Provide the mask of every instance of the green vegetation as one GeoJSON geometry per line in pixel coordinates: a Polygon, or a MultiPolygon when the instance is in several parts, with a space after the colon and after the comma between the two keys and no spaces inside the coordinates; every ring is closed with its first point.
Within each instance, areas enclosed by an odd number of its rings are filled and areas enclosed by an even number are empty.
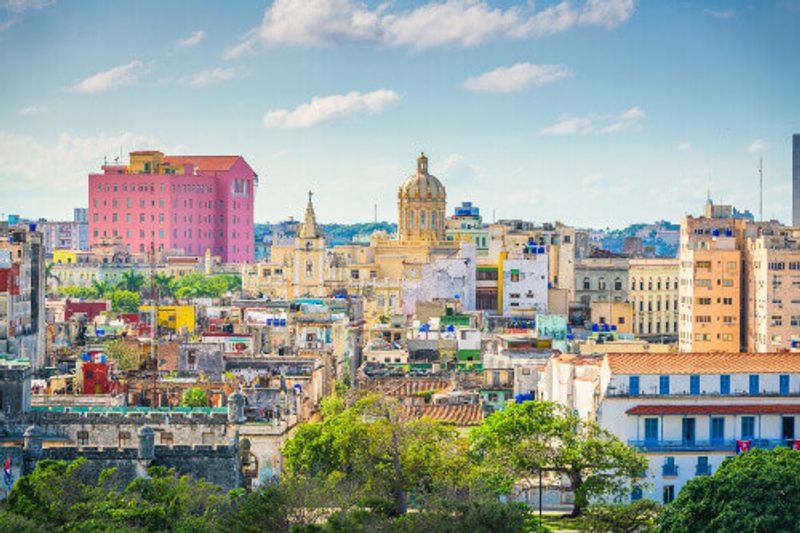
{"type": "Polygon", "coordinates": [[[209,400],[207,392],[203,389],[198,387],[192,387],[183,392],[180,404],[183,407],[209,407],[209,400]]]}
{"type": "Polygon", "coordinates": [[[697,477],[687,483],[673,502],[665,508],[660,520],[660,531],[664,533],[709,533],[722,531],[757,533],[798,531],[800,520],[800,452],[786,448],[767,450],[755,449],[726,459],[713,475],[697,477]]]}
{"type": "MultiPolygon", "coordinates": [[[[91,287],[84,287],[71,285],[58,287],[57,292],[66,297],[86,299],[98,299],[102,298],[111,300],[113,310],[117,312],[137,312],[142,291],[150,286],[150,278],[131,270],[124,273],[118,284],[108,280],[93,280],[91,287]]],[[[240,275],[230,274],[222,274],[207,276],[201,273],[193,273],[177,278],[161,273],[153,275],[153,282],[161,298],[177,298],[218,297],[241,290],[242,281],[240,275]]]]}
{"type": "Polygon", "coordinates": [[[181,277],[172,279],[167,285],[169,294],[177,298],[218,297],[225,295],[228,292],[234,292],[241,289],[242,282],[240,276],[231,274],[223,274],[207,276],[200,273],[192,273],[181,277]]]}
{"type": "Polygon", "coordinates": [[[645,456],[629,447],[607,431],[590,422],[585,421],[572,411],[556,403],[532,401],[509,405],[504,411],[495,412],[470,434],[470,453],[480,467],[485,477],[494,481],[497,492],[510,492],[517,483],[531,483],[538,468],[561,475],[566,479],[575,495],[574,516],[579,515],[592,497],[622,502],[640,482],[641,473],[647,470],[648,463],[645,456]]]}
{"type": "Polygon", "coordinates": [[[321,226],[329,245],[338,245],[351,243],[354,237],[358,235],[370,235],[376,231],[384,231],[388,234],[395,233],[397,227],[395,223],[383,222],[372,222],[368,223],[342,224],[325,224],[321,226]]]}
{"type": "Polygon", "coordinates": [[[140,295],[139,293],[126,290],[117,290],[106,294],[106,297],[110,299],[112,307],[112,311],[119,313],[134,313],[138,312],[140,303],[140,295]]]}

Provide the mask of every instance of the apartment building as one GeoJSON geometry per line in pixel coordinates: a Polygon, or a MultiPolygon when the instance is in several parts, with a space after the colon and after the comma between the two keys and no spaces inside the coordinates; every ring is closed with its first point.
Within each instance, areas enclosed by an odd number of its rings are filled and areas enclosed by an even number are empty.
{"type": "Polygon", "coordinates": [[[632,499],[647,497],[665,503],[671,502],[686,483],[695,476],[711,475],[727,457],[751,448],[797,447],[797,425],[800,414],[800,353],[758,353],[736,354],[716,352],[709,353],[647,354],[608,354],[603,364],[600,378],[602,397],[597,412],[597,422],[625,442],[646,454],[651,464],[646,474],[649,488],[631,495],[632,499]]]}
{"type": "Polygon", "coordinates": [[[170,156],[157,151],[130,152],[130,165],[103,165],[101,174],[89,174],[89,241],[90,247],[108,238],[120,238],[131,253],[147,253],[152,247],[156,250],[178,250],[187,255],[202,255],[208,250],[226,262],[253,262],[253,209],[258,176],[241,156],[170,156]]]}
{"type": "Polygon", "coordinates": [[[747,306],[744,311],[747,317],[747,346],[749,351],[760,352],[769,352],[787,350],[800,350],[800,228],[783,228],[775,230],[767,230],[756,238],[747,238],[747,250],[748,260],[746,264],[747,288],[747,306]]]}
{"type": "Polygon", "coordinates": [[[685,352],[723,351],[736,352],[742,348],[742,324],[741,307],[743,288],[742,278],[744,238],[747,220],[733,218],[731,206],[714,206],[709,199],[704,217],[686,216],[681,225],[681,236],[679,252],[679,350],[685,352]]]}
{"type": "Polygon", "coordinates": [[[34,370],[40,369],[44,364],[44,329],[45,311],[44,248],[41,234],[36,231],[36,224],[31,224],[28,228],[20,227],[9,228],[6,224],[1,224],[0,229],[0,269],[0,354],[8,354],[17,359],[29,360],[34,370]]]}
{"type": "Polygon", "coordinates": [[[629,282],[628,299],[631,304],[633,314],[632,325],[634,334],[641,337],[654,339],[677,340],[679,312],[678,306],[679,262],[678,258],[644,258],[640,259],[631,259],[629,263],[629,282]]]}

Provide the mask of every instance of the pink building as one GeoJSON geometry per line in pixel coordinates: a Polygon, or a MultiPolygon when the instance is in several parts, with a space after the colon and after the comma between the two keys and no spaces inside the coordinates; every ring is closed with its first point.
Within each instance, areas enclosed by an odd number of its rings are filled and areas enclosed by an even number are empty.
{"type": "Polygon", "coordinates": [[[201,255],[208,249],[225,262],[253,262],[253,223],[254,195],[259,178],[241,156],[169,156],[157,151],[130,152],[130,165],[103,165],[101,174],[89,174],[89,246],[114,237],[119,237],[132,253],[147,253],[152,245],[157,250],[181,250],[188,255],[201,255]]]}

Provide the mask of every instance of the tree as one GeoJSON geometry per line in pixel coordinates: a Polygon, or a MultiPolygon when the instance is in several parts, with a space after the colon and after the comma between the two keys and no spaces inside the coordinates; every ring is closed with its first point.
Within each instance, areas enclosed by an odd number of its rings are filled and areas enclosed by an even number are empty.
{"type": "Polygon", "coordinates": [[[57,289],[59,293],[67,297],[85,299],[93,299],[99,297],[95,289],[91,287],[85,287],[73,285],[68,286],[62,286],[57,289]]]}
{"type": "Polygon", "coordinates": [[[324,402],[322,422],[302,424],[282,450],[288,475],[327,480],[339,480],[351,487],[361,487],[354,497],[362,502],[369,501],[370,506],[380,506],[392,515],[403,515],[407,510],[409,492],[421,497],[436,490],[444,490],[458,486],[470,469],[454,428],[428,419],[406,420],[401,417],[399,404],[392,399],[370,396],[359,400],[351,407],[347,407],[341,397],[333,397],[324,402]]]}
{"type": "Polygon", "coordinates": [[[121,313],[135,313],[139,311],[140,295],[135,292],[124,290],[117,290],[106,294],[111,301],[113,311],[121,313]]]}
{"type": "Polygon", "coordinates": [[[57,288],[60,282],[60,281],[53,271],[55,263],[49,262],[45,267],[43,274],[45,282],[46,292],[49,293],[50,291],[51,281],[55,282],[57,288]]]}
{"type": "Polygon", "coordinates": [[[158,295],[163,298],[164,297],[174,297],[174,292],[172,285],[174,278],[173,276],[163,273],[157,273],[153,275],[153,282],[156,287],[158,295]]]}
{"type": "Polygon", "coordinates": [[[187,389],[183,392],[181,400],[181,406],[186,407],[209,407],[209,399],[207,393],[204,389],[197,387],[194,387],[187,389]]]}
{"type": "Polygon", "coordinates": [[[734,531],[761,533],[784,531],[796,531],[800,522],[800,452],[786,448],[767,450],[757,448],[726,459],[713,475],[693,478],[683,488],[676,499],[664,509],[659,523],[661,532],[668,533],[734,531]]]}
{"type": "Polygon", "coordinates": [[[101,298],[114,291],[118,289],[118,285],[107,280],[102,280],[92,279],[92,287],[96,294],[96,296],[101,298]]]}
{"type": "Polygon", "coordinates": [[[616,533],[647,533],[656,531],[656,520],[662,507],[653,500],[643,499],[631,503],[618,505],[601,504],[589,506],[585,511],[584,522],[586,528],[592,532],[602,533],[612,531],[616,533]]]}
{"type": "Polygon", "coordinates": [[[474,458],[482,465],[488,478],[493,479],[499,491],[511,491],[517,483],[529,484],[538,468],[563,476],[576,496],[572,516],[578,516],[591,498],[621,500],[629,494],[649,465],[646,458],[597,425],[586,421],[564,406],[553,402],[530,401],[510,405],[503,411],[494,412],[470,433],[470,448],[474,458]]]}
{"type": "Polygon", "coordinates": [[[146,279],[144,275],[133,270],[130,270],[123,273],[119,284],[119,288],[132,292],[138,293],[145,283],[146,279]]]}
{"type": "Polygon", "coordinates": [[[245,496],[244,491],[225,492],[220,486],[202,481],[194,481],[162,467],[152,467],[147,470],[148,477],[138,478],[126,485],[115,469],[105,469],[98,476],[83,458],[70,463],[59,461],[40,461],[32,474],[20,478],[11,490],[0,518],[0,525],[13,525],[16,531],[192,531],[204,532],[219,531],[221,518],[229,515],[231,508],[245,496]]]}

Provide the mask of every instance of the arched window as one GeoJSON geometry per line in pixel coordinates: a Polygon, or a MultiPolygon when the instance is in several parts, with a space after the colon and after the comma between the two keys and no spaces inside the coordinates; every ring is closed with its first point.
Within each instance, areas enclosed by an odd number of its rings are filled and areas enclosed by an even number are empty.
{"type": "Polygon", "coordinates": [[[431,219],[430,226],[431,224],[431,229],[435,231],[437,228],[437,215],[435,211],[431,211],[431,219]]]}
{"type": "Polygon", "coordinates": [[[408,229],[413,230],[415,226],[415,212],[413,209],[409,211],[408,222],[408,229]]]}
{"type": "Polygon", "coordinates": [[[420,214],[420,230],[423,231],[426,229],[426,211],[421,209],[420,214]]]}
{"type": "Polygon", "coordinates": [[[583,289],[585,290],[589,290],[590,288],[590,278],[588,277],[584,277],[583,284],[583,289]]]}
{"type": "Polygon", "coordinates": [[[614,290],[618,290],[616,291],[622,290],[622,282],[621,278],[617,277],[614,282],[614,290]]]}

